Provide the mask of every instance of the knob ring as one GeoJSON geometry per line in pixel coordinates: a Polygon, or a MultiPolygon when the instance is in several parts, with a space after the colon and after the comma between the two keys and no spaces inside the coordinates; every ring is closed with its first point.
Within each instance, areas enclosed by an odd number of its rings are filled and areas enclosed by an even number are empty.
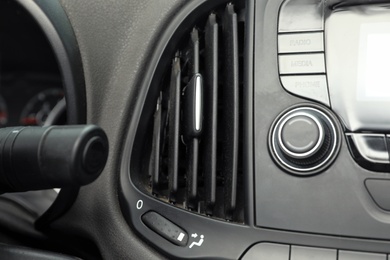
{"type": "MultiPolygon", "coordinates": [[[[340,138],[341,134],[341,128],[336,117],[327,109],[315,104],[299,104],[287,109],[280,114],[272,124],[269,134],[269,151],[273,159],[279,167],[291,174],[302,176],[309,176],[320,173],[332,164],[335,158],[336,158],[341,146],[341,142],[340,138]],[[330,130],[327,137],[330,138],[330,148],[323,156],[320,160],[316,160],[313,164],[303,165],[297,164],[295,159],[303,159],[302,157],[297,158],[293,156],[289,159],[290,154],[286,153],[282,147],[278,144],[283,144],[280,134],[283,125],[287,122],[289,117],[294,116],[301,113],[313,115],[309,118],[317,117],[315,123],[326,124],[322,127],[330,130]]],[[[319,150],[321,150],[321,143],[319,147],[315,147],[319,150]]],[[[323,131],[323,137],[327,134],[323,131]]]]}

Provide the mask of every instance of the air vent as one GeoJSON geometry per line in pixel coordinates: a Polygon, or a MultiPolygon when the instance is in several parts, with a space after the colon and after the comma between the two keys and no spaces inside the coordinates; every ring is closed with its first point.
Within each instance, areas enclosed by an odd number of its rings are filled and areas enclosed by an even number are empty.
{"type": "Polygon", "coordinates": [[[244,223],[244,186],[242,166],[242,113],[243,79],[242,74],[244,35],[244,9],[233,4],[229,4],[212,12],[190,29],[185,37],[179,41],[170,66],[162,77],[155,111],[149,122],[149,137],[146,141],[148,160],[144,162],[144,174],[138,182],[142,189],[154,197],[177,207],[214,218],[240,223],[244,223]]]}

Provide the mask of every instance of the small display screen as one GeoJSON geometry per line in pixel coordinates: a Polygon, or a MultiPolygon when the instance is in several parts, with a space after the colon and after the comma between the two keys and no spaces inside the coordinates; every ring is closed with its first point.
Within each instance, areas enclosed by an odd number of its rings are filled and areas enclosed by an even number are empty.
{"type": "Polygon", "coordinates": [[[384,22],[380,23],[369,23],[361,24],[360,29],[360,40],[358,64],[358,78],[357,82],[358,86],[358,100],[366,101],[385,100],[390,100],[390,22],[384,22]]]}
{"type": "Polygon", "coordinates": [[[390,2],[385,4],[372,4],[353,6],[346,6],[338,9],[334,9],[326,20],[326,35],[325,40],[327,73],[330,102],[333,110],[342,120],[348,130],[353,131],[363,131],[388,132],[390,128],[390,14],[390,2]]]}

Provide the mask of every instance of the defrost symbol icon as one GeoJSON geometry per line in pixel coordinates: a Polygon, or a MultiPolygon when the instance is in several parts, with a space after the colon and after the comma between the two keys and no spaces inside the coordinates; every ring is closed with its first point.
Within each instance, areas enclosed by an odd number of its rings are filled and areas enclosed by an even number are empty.
{"type": "MultiPolygon", "coordinates": [[[[189,245],[190,250],[193,246],[197,246],[199,247],[203,244],[204,240],[204,235],[201,235],[200,238],[201,239],[197,242],[192,242],[190,246],[189,245]]],[[[191,237],[195,237],[196,239],[197,235],[196,233],[194,234],[192,234],[191,237]]]]}

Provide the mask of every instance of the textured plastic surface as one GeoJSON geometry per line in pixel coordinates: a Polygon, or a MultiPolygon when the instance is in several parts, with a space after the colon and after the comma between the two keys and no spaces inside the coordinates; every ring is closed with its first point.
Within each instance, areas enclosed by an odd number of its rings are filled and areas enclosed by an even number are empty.
{"type": "Polygon", "coordinates": [[[333,249],[314,248],[297,246],[291,246],[291,253],[290,260],[336,260],[337,258],[337,250],[333,249]]]}
{"type": "Polygon", "coordinates": [[[290,258],[290,246],[288,245],[277,244],[267,243],[262,243],[255,245],[249,249],[241,259],[244,260],[270,260],[268,259],[277,260],[289,260],[290,258]]]}
{"type": "Polygon", "coordinates": [[[365,181],[365,185],[368,191],[372,198],[378,206],[384,210],[389,211],[390,211],[390,180],[376,179],[368,179],[366,180],[365,181]]]}
{"type": "Polygon", "coordinates": [[[346,251],[342,251],[340,250],[338,254],[338,260],[387,260],[387,255],[383,254],[368,253],[358,252],[346,251]]]}
{"type": "Polygon", "coordinates": [[[160,55],[161,43],[166,37],[165,32],[170,31],[169,24],[174,22],[176,16],[180,16],[184,9],[192,9],[187,6],[187,1],[172,0],[154,1],[134,1],[126,0],[110,2],[103,0],[89,2],[73,0],[65,0],[61,3],[74,28],[83,61],[86,82],[87,104],[87,121],[103,127],[110,141],[110,155],[105,170],[95,182],[81,189],[77,200],[70,211],[61,219],[50,225],[76,235],[84,234],[93,240],[98,246],[103,258],[110,259],[163,259],[164,257],[156,252],[132,232],[122,215],[118,200],[118,182],[123,148],[127,133],[136,130],[134,122],[139,109],[136,103],[144,98],[144,90],[149,83],[151,71],[160,55]]]}
{"type": "Polygon", "coordinates": [[[76,260],[80,258],[78,258],[62,254],[55,253],[47,251],[39,250],[30,248],[0,244],[0,256],[2,259],[13,260],[23,260],[27,259],[32,260],[76,260]]]}

